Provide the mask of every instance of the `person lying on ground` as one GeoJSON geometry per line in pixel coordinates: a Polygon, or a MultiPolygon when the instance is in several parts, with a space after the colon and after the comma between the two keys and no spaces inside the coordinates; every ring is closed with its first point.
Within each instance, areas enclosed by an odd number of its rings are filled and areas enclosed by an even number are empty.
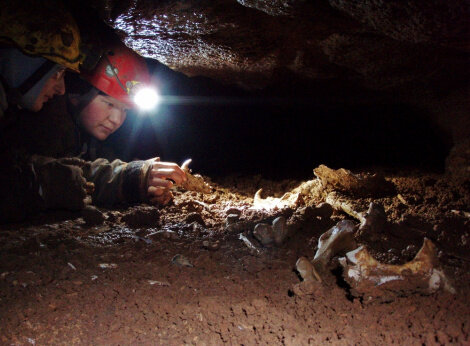
{"type": "MultiPolygon", "coordinates": [[[[182,184],[186,179],[186,174],[176,163],[162,162],[157,158],[126,163],[120,160],[109,161],[103,158],[99,158],[92,161],[86,160],[95,158],[93,142],[104,140],[118,129],[126,119],[127,109],[137,106],[132,97],[134,87],[141,88],[150,84],[150,76],[144,59],[121,43],[115,43],[108,49],[94,70],[82,74],[83,80],[74,87],[69,95],[61,98],[42,111],[49,121],[41,122],[31,115],[20,117],[27,120],[18,122],[17,126],[12,126],[9,132],[9,137],[14,145],[30,154],[40,154],[44,162],[51,166],[61,164],[79,169],[82,174],[76,174],[75,181],[68,183],[75,186],[80,185],[77,181],[84,181],[95,184],[92,196],[93,204],[100,206],[111,206],[122,203],[131,203],[146,202],[165,205],[172,199],[171,187],[175,184],[182,184]]],[[[67,193],[60,197],[60,202],[48,197],[47,190],[53,186],[43,187],[43,195],[47,208],[77,209],[76,197],[71,195],[67,202],[67,193]]],[[[47,169],[41,172],[47,176],[47,169]]],[[[64,180],[57,184],[67,184],[64,180]]],[[[85,205],[78,203],[79,208],[85,205]]]]}
{"type": "MultiPolygon", "coordinates": [[[[78,26],[72,17],[58,1],[48,0],[40,2],[30,0],[2,2],[0,14],[0,156],[2,163],[0,167],[0,220],[21,218],[28,213],[36,201],[35,196],[30,193],[35,174],[34,168],[41,165],[32,158],[23,156],[11,148],[11,144],[6,138],[4,130],[10,123],[16,121],[21,112],[25,110],[38,114],[45,104],[57,95],[63,95],[65,91],[64,77],[66,70],[78,72],[82,57],[79,50],[80,36],[78,26]]],[[[73,192],[81,193],[81,188],[73,192]]],[[[73,191],[71,186],[68,190],[73,191]]]]}

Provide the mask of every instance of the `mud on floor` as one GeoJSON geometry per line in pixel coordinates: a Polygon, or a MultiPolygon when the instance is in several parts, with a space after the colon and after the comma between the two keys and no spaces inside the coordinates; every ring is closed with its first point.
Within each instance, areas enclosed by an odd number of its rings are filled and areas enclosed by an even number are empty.
{"type": "Polygon", "coordinates": [[[289,344],[408,344],[412,345],[465,344],[470,342],[470,311],[469,192],[460,185],[455,186],[442,175],[388,174],[385,180],[394,188],[384,194],[354,195],[338,187],[322,185],[319,178],[306,182],[289,181],[273,182],[257,177],[231,177],[212,183],[213,191],[207,194],[192,191],[176,192],[174,202],[163,209],[145,205],[112,210],[90,208],[82,214],[52,213],[41,215],[27,223],[2,226],[0,232],[0,344],[35,344],[289,344]],[[360,223],[352,214],[337,206],[330,217],[311,212],[332,193],[356,212],[365,213],[370,202],[381,203],[391,227],[385,227],[378,236],[357,238],[380,262],[394,264],[405,263],[413,258],[426,237],[436,245],[440,264],[456,289],[456,295],[440,289],[430,294],[399,294],[387,301],[366,301],[351,294],[335,256],[323,274],[323,282],[312,290],[306,290],[294,264],[302,256],[313,260],[320,235],[345,218],[360,223]],[[281,245],[262,245],[252,233],[256,224],[263,222],[269,225],[280,215],[288,220],[289,234],[281,245]],[[254,195],[259,188],[263,188],[261,201],[278,202],[289,200],[282,208],[253,209],[254,195]]]}

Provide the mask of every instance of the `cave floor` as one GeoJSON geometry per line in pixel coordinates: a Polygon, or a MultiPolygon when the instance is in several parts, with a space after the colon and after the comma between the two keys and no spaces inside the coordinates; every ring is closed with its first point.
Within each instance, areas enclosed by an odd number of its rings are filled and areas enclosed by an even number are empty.
{"type": "MultiPolygon", "coordinates": [[[[301,183],[287,180],[274,182],[258,177],[229,177],[213,183],[214,192],[205,195],[195,192],[176,192],[173,204],[160,209],[144,205],[113,210],[101,209],[107,220],[92,226],[93,218],[84,218],[79,214],[61,212],[42,214],[26,223],[0,226],[0,343],[20,345],[37,344],[252,344],[393,344],[422,345],[470,343],[470,228],[468,191],[448,181],[442,175],[404,172],[385,176],[396,185],[396,194],[378,198],[350,198],[362,213],[372,200],[383,204],[389,221],[408,231],[380,235],[380,241],[363,242],[379,260],[390,263],[403,263],[413,258],[426,236],[439,248],[439,259],[457,293],[438,291],[432,294],[405,294],[385,302],[373,301],[366,304],[362,299],[353,297],[334,271],[326,275],[323,289],[311,294],[301,294],[301,280],[294,267],[299,256],[314,257],[319,236],[342,219],[355,219],[336,210],[330,218],[305,220],[297,224],[287,241],[278,247],[262,247],[251,235],[252,226],[261,221],[270,221],[277,215],[292,216],[300,206],[267,211],[251,209],[254,193],[261,187],[266,195],[279,197],[301,183]],[[240,227],[225,227],[226,218],[233,208],[242,212],[240,227]],[[249,249],[238,236],[243,232],[258,250],[249,249]],[[178,253],[181,265],[174,263],[178,253]]],[[[303,203],[313,205],[322,202],[322,196],[305,197],[303,203]]]]}

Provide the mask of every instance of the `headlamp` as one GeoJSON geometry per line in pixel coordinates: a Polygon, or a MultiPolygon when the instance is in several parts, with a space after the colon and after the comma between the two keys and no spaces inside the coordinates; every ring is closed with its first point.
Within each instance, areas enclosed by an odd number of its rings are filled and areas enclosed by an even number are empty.
{"type": "Polygon", "coordinates": [[[160,101],[160,96],[155,88],[148,87],[141,84],[133,86],[131,93],[130,93],[133,101],[141,110],[148,111],[154,109],[160,101]]]}

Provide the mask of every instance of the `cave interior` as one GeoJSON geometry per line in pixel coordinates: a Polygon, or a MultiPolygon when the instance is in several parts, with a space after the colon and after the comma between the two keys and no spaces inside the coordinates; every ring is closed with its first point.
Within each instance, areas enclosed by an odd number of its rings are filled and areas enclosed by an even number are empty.
{"type": "Polygon", "coordinates": [[[24,222],[0,225],[0,341],[5,344],[247,344],[408,344],[412,345],[463,344],[470,342],[470,213],[469,2],[465,0],[400,2],[321,0],[134,1],[70,1],[69,7],[86,36],[114,35],[145,58],[153,79],[158,85],[163,101],[154,111],[144,114],[131,110],[123,126],[102,144],[103,151],[126,162],[155,157],[180,164],[191,157],[191,170],[210,185],[210,192],[174,190],[174,201],[165,206],[139,204],[93,209],[95,213],[54,210],[41,213],[24,222]],[[359,246],[374,257],[360,268],[359,246]]]}

